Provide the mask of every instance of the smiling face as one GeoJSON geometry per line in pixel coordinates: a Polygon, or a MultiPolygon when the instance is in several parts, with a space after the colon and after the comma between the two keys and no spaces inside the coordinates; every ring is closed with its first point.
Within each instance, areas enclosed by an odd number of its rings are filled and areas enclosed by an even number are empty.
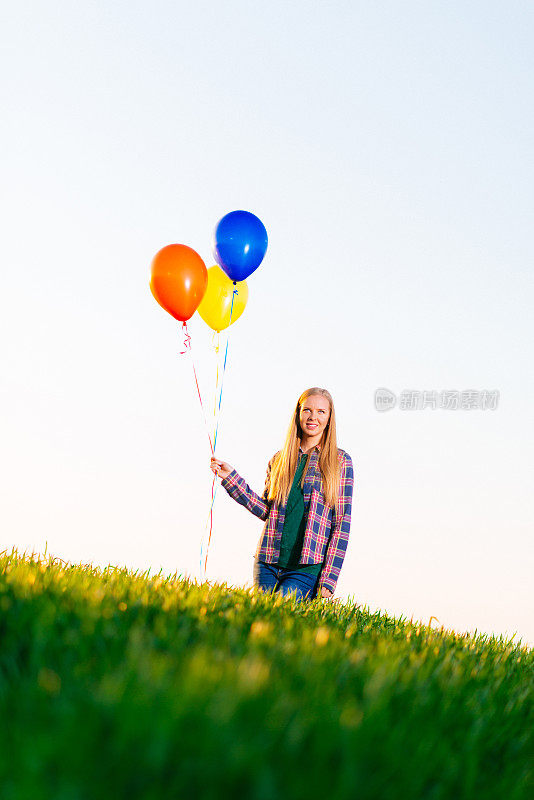
{"type": "Polygon", "coordinates": [[[299,414],[299,420],[302,433],[308,437],[312,437],[319,442],[330,418],[330,405],[328,399],[320,395],[311,395],[301,403],[299,414]]]}

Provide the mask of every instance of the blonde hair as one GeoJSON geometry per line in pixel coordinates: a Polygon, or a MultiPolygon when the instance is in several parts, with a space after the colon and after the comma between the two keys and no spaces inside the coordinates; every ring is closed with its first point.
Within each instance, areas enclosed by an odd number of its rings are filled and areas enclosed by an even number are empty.
{"type": "MultiPolygon", "coordinates": [[[[318,464],[322,480],[322,490],[326,503],[334,509],[339,493],[339,479],[340,475],[336,434],[336,425],[334,405],[332,397],[326,389],[313,387],[304,391],[299,398],[289,426],[283,448],[276,455],[272,463],[268,496],[268,500],[275,500],[280,506],[286,502],[295,474],[298,465],[299,453],[299,448],[302,438],[302,430],[300,426],[300,410],[304,402],[313,395],[322,396],[328,400],[330,408],[330,416],[322,437],[318,464]]],[[[301,485],[302,487],[309,467],[311,450],[308,454],[305,470],[302,478],[301,485]]]]}

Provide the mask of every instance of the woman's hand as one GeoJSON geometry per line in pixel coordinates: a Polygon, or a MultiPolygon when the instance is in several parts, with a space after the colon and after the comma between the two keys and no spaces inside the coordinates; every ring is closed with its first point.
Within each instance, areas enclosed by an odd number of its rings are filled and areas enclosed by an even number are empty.
{"type": "Polygon", "coordinates": [[[333,596],[333,592],[332,592],[327,588],[325,586],[321,586],[321,597],[323,598],[327,598],[327,599],[333,596]]]}
{"type": "Polygon", "coordinates": [[[217,475],[222,478],[226,478],[234,468],[226,462],[216,458],[212,455],[210,465],[210,469],[217,475]]]}

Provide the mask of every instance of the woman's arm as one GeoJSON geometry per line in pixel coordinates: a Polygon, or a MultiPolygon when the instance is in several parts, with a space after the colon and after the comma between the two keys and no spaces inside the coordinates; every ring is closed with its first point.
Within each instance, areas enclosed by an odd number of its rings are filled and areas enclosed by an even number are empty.
{"type": "Polygon", "coordinates": [[[333,515],[333,528],[327,549],[319,583],[319,594],[323,587],[334,592],[346,552],[349,539],[354,478],[353,466],[351,458],[348,454],[344,452],[341,470],[339,495],[333,515]]]}
{"type": "MultiPolygon", "coordinates": [[[[221,484],[235,501],[247,508],[253,514],[263,520],[267,519],[272,502],[267,499],[270,486],[270,481],[271,467],[274,460],[274,455],[268,463],[264,490],[261,497],[253,491],[233,467],[221,480],[221,484]]],[[[225,462],[220,462],[229,467],[225,462]]]]}

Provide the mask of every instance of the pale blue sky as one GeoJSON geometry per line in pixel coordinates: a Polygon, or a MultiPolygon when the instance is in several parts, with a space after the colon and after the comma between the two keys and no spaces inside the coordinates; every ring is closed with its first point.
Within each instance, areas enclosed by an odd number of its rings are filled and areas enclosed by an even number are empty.
{"type": "MultiPolygon", "coordinates": [[[[209,449],[189,362],[179,354],[178,325],[157,306],[148,288],[150,259],[160,247],[175,241],[190,245],[211,265],[211,233],[221,215],[240,207],[258,214],[269,231],[269,248],[263,264],[249,279],[249,307],[232,329],[217,455],[231,462],[256,490],[262,490],[267,460],[280,447],[299,392],[311,385],[327,386],[336,400],[339,443],[353,458],[356,476],[351,542],[336,595],[424,621],[434,615],[447,627],[517,635],[533,643],[533,370],[533,53],[534,7],[529,3],[234,2],[21,3],[3,13],[3,283],[0,316],[5,352],[1,377],[4,461],[1,548],[47,550],[65,559],[195,575],[210,498],[209,449]],[[392,390],[498,389],[501,403],[496,411],[374,411],[373,392],[382,385],[392,390]]],[[[208,578],[236,585],[251,585],[253,555],[262,525],[218,488],[208,578]]],[[[197,314],[189,325],[203,392],[209,398],[215,372],[210,333],[197,314]]]]}

